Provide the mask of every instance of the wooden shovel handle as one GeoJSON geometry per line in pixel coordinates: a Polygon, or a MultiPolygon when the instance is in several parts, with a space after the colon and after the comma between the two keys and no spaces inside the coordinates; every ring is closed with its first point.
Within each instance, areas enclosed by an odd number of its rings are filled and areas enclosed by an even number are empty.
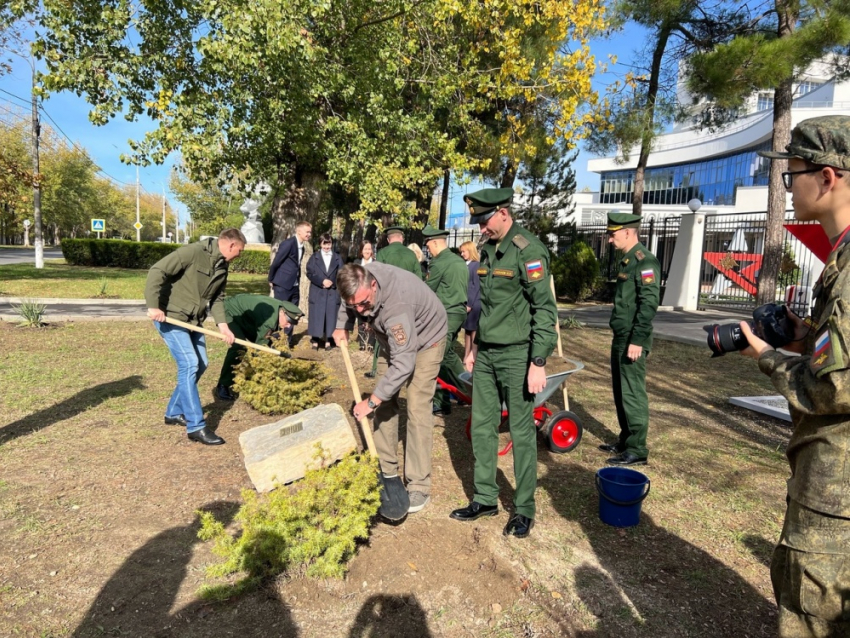
{"type": "MultiPolygon", "coordinates": [[[[556,307],[556,323],[555,325],[557,337],[557,349],[559,358],[563,358],[563,350],[559,317],[557,311],[557,298],[556,294],[554,276],[550,276],[550,287],[556,307]]],[[[564,404],[564,409],[568,411],[569,409],[569,401],[566,381],[562,388],[562,393],[564,404]]]]}
{"type": "MultiPolygon", "coordinates": [[[[350,384],[354,395],[355,403],[362,401],[362,397],[357,379],[352,365],[348,348],[348,341],[342,340],[338,345],[342,353],[349,379],[350,384]]],[[[377,454],[373,437],[372,428],[367,418],[363,417],[359,421],[369,451],[372,456],[377,458],[377,454]]]]}
{"type": "MultiPolygon", "coordinates": [[[[206,335],[223,340],[227,339],[222,333],[184,322],[166,316],[165,323],[175,325],[195,332],[199,332],[206,335]]],[[[285,356],[283,353],[275,349],[257,344],[246,340],[236,338],[235,343],[245,347],[280,356],[285,356]]]]}

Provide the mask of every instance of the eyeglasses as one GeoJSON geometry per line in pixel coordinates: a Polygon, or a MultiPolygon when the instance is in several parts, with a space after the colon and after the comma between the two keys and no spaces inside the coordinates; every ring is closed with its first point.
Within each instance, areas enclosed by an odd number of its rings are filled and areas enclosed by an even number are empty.
{"type": "MultiPolygon", "coordinates": [[[[822,166],[817,168],[798,171],[789,171],[781,173],[784,187],[788,190],[792,189],[793,177],[795,175],[811,173],[816,173],[821,171],[826,167],[822,166]]],[[[843,177],[843,174],[836,171],[834,175],[838,178],[843,177]]]]}
{"type": "Polygon", "coordinates": [[[372,304],[369,300],[369,290],[367,290],[365,294],[365,298],[361,299],[361,301],[354,301],[354,297],[348,304],[350,306],[355,309],[362,308],[367,308],[372,304]]]}

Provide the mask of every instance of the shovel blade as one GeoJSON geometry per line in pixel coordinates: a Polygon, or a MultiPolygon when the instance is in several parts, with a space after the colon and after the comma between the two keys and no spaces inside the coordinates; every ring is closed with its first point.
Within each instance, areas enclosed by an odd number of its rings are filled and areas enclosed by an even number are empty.
{"type": "Polygon", "coordinates": [[[382,474],[380,476],[382,487],[380,496],[381,502],[379,510],[380,515],[386,519],[393,522],[401,520],[407,515],[410,503],[408,493],[400,477],[387,477],[382,474]]]}

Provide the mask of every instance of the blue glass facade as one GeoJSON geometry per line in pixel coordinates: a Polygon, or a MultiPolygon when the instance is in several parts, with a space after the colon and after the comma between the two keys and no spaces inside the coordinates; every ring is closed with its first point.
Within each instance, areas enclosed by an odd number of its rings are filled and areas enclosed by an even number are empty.
{"type": "MultiPolygon", "coordinates": [[[[768,142],[724,156],[719,156],[708,160],[650,168],[645,171],[644,204],[685,204],[693,198],[699,198],[704,205],[733,205],[737,188],[741,186],[753,186],[768,185],[769,160],[760,157],[755,153],[760,150],[769,150],[772,143],[768,142]]],[[[631,203],[635,170],[607,171],[601,174],[600,193],[600,202],[610,204],[631,203]]]]}

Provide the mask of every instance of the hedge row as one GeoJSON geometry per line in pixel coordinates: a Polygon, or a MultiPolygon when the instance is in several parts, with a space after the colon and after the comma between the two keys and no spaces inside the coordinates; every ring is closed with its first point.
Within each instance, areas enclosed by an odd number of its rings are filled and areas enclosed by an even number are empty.
{"type": "MultiPolygon", "coordinates": [[[[65,261],[71,265],[95,267],[115,267],[135,269],[148,269],[159,260],[177,248],[179,244],[151,242],[141,242],[105,239],[75,239],[65,238],[60,241],[65,261]]],[[[269,253],[264,251],[246,250],[230,264],[229,272],[264,274],[268,272],[270,263],[269,253]]]]}

